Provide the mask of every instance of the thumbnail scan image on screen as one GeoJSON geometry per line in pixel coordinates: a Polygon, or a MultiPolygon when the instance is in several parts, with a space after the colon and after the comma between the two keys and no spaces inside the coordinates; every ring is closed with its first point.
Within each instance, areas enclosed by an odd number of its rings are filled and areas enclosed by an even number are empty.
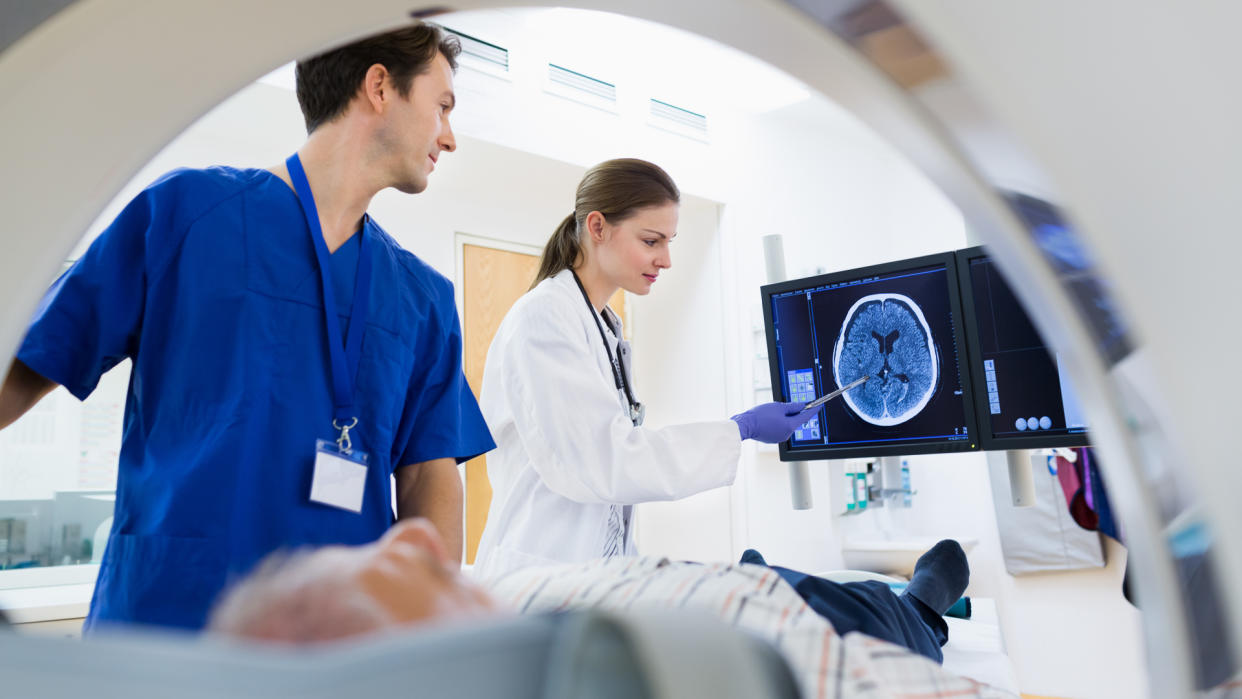
{"type": "Polygon", "coordinates": [[[938,382],[939,356],[931,330],[919,305],[909,297],[901,294],[871,294],[856,301],[847,314],[834,348],[832,368],[837,385],[843,386],[864,376],[872,377],[864,384],[844,394],[843,398],[854,413],[871,424],[885,426],[903,423],[920,413],[927,405],[938,382]]]}
{"type": "Polygon", "coordinates": [[[955,451],[973,449],[973,408],[960,374],[955,264],[949,255],[939,260],[923,258],[781,283],[767,288],[771,372],[789,401],[810,401],[867,375],[869,380],[828,402],[794,434],[786,446],[788,453],[800,452],[808,458],[955,451]]]}

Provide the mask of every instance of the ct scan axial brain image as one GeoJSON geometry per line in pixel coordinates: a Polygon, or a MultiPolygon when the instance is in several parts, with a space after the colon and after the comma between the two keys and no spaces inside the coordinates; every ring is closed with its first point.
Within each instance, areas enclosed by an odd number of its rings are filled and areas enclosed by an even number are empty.
{"type": "Polygon", "coordinates": [[[833,370],[837,385],[842,386],[867,374],[872,378],[861,386],[845,393],[843,397],[850,409],[866,422],[879,426],[891,426],[906,422],[921,412],[933,395],[939,376],[939,354],[929,326],[918,304],[905,295],[889,293],[869,295],[856,301],[847,314],[834,347],[833,370]]]}

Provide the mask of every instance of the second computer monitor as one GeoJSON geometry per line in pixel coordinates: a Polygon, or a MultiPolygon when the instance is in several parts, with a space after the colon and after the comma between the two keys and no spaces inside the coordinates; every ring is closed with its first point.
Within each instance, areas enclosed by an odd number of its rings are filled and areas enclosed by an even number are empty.
{"type": "Polygon", "coordinates": [[[762,290],[773,390],[776,399],[809,401],[867,375],[870,380],[827,403],[780,448],[782,460],[823,459],[967,451],[979,448],[974,436],[974,408],[965,376],[964,347],[955,255],[946,253],[763,286],[762,290]]]}
{"type": "Polygon", "coordinates": [[[957,252],[971,372],[976,389],[975,400],[980,419],[980,440],[985,450],[998,450],[1085,446],[1088,442],[1086,419],[1070,385],[1061,371],[1057,357],[1046,345],[999,269],[980,246],[957,252]]]}

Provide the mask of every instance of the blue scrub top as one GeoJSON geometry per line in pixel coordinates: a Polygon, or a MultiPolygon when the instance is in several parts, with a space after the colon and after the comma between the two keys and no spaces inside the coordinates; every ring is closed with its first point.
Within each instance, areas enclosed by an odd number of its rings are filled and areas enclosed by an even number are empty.
{"type": "MultiPolygon", "coordinates": [[[[461,370],[462,345],[452,283],[400,246],[367,216],[364,223],[373,239],[373,284],[356,382],[357,427],[350,432],[354,447],[369,453],[370,460],[361,515],[309,501],[316,439],[334,440],[330,363],[315,253],[297,196],[282,180],[266,170],[213,169],[172,171],[139,195],[45,295],[17,357],[30,367],[85,400],[103,373],[127,357],[133,360],[120,454],[115,517],[86,628],[110,621],[200,628],[216,595],[274,549],[304,545],[359,544],[376,540],[392,523],[390,476],[400,466],[449,456],[461,462],[496,447],[461,370]]],[[[332,256],[331,270],[343,329],[349,320],[360,237],[356,234],[332,256]]]]}

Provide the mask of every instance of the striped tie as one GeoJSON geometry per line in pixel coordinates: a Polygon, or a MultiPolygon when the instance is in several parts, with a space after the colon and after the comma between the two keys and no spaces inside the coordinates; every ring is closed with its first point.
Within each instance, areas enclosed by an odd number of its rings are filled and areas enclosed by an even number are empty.
{"type": "MultiPolygon", "coordinates": [[[[624,519],[623,506],[617,505],[610,505],[608,515],[608,529],[604,545],[603,558],[609,558],[620,555],[633,555],[632,551],[627,551],[627,529],[624,519]]],[[[622,346],[618,339],[621,333],[620,319],[616,317],[611,308],[606,307],[601,314],[605,322],[614,351],[621,360],[623,351],[628,355],[628,345],[622,346]]],[[[628,362],[622,361],[622,369],[626,375],[626,380],[630,379],[628,362]]],[[[619,390],[619,398],[628,411],[628,402],[623,392],[619,390]]]]}
{"type": "Polygon", "coordinates": [[[603,558],[609,558],[625,553],[624,546],[625,529],[622,520],[621,507],[616,505],[610,505],[608,515],[608,529],[604,545],[603,558]]]}

